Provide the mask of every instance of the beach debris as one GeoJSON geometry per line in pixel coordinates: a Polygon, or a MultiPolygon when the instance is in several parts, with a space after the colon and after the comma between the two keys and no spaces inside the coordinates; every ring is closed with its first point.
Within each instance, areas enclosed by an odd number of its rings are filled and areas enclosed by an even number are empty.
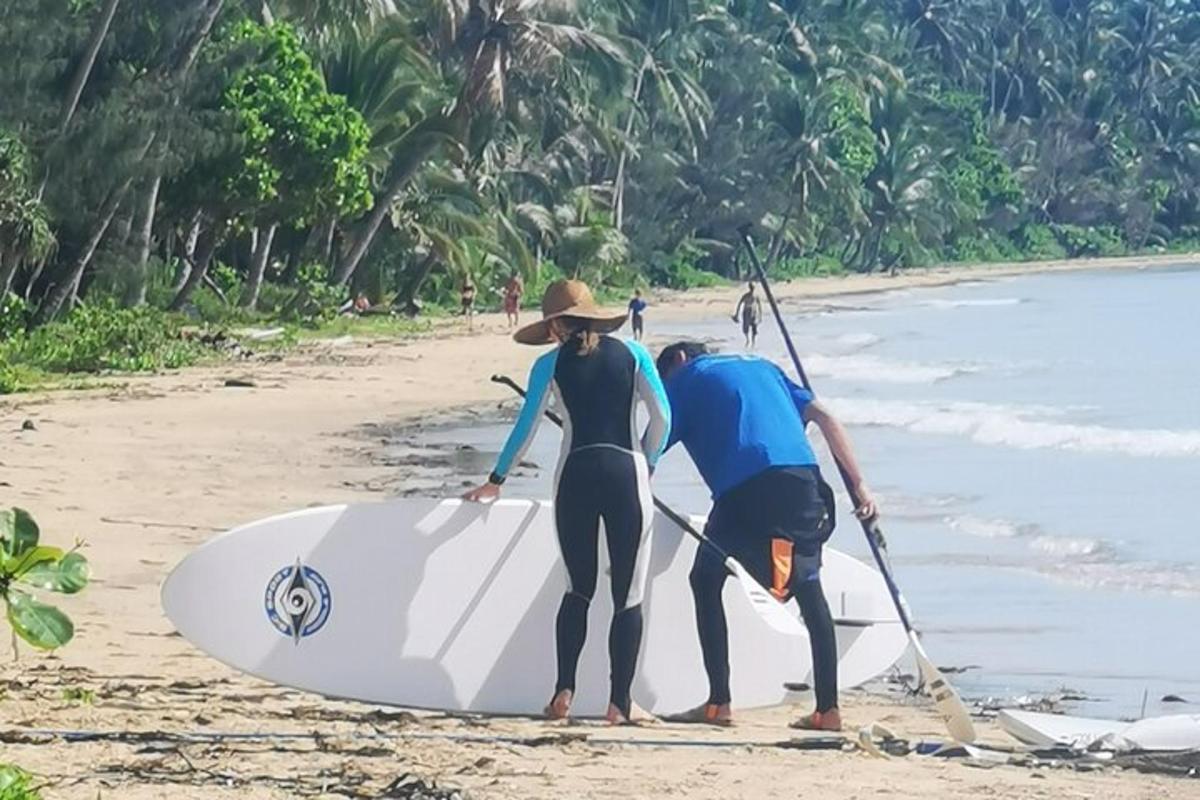
{"type": "Polygon", "coordinates": [[[968,664],[970,665],[958,666],[939,666],[938,669],[945,674],[962,674],[972,670],[977,670],[981,668],[979,665],[968,664]]]}
{"type": "Polygon", "coordinates": [[[820,750],[835,750],[840,751],[845,750],[851,741],[844,736],[813,736],[811,737],[800,737],[778,742],[774,746],[780,749],[809,751],[820,750]]]}
{"type": "Polygon", "coordinates": [[[21,426],[21,431],[36,431],[37,427],[32,419],[25,419],[21,426]]]}
{"type": "Polygon", "coordinates": [[[227,388],[253,388],[257,386],[256,382],[250,379],[234,378],[227,378],[222,385],[227,388]]]}
{"type": "Polygon", "coordinates": [[[470,796],[464,790],[438,787],[434,781],[428,782],[409,773],[405,773],[390,783],[377,797],[384,798],[402,798],[406,800],[469,800],[470,796]]]}
{"type": "Polygon", "coordinates": [[[857,736],[856,745],[867,754],[880,758],[885,758],[908,755],[912,750],[907,741],[899,738],[887,727],[878,722],[874,722],[860,729],[857,736]]]}
{"type": "Polygon", "coordinates": [[[286,329],[282,327],[274,327],[272,328],[247,328],[235,330],[234,334],[240,338],[250,341],[269,341],[281,337],[286,333],[286,329]]]}
{"type": "Polygon", "coordinates": [[[1022,695],[1015,697],[998,697],[989,696],[979,700],[975,703],[981,711],[990,715],[1005,709],[1016,709],[1026,711],[1034,711],[1044,713],[1062,713],[1062,697],[1056,693],[1047,695],[1022,695]]]}
{"type": "Polygon", "coordinates": [[[1200,779],[1200,749],[1173,753],[1139,753],[1117,756],[1113,762],[1116,766],[1145,773],[1200,779]]]}

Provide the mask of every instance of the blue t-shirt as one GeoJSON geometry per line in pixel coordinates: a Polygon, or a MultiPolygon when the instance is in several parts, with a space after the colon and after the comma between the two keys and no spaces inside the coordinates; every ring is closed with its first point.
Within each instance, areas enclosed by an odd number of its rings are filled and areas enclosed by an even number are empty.
{"type": "Polygon", "coordinates": [[[817,460],[805,433],[804,410],[814,397],[809,391],[793,383],[777,365],[762,358],[738,355],[706,355],[692,360],[672,374],[665,384],[671,406],[672,426],[668,447],[682,441],[711,491],[714,499],[768,468],[816,465],[817,460]]]}
{"type": "Polygon", "coordinates": [[[636,316],[641,314],[647,307],[647,303],[643,298],[636,298],[631,299],[628,306],[629,310],[636,316]]]}

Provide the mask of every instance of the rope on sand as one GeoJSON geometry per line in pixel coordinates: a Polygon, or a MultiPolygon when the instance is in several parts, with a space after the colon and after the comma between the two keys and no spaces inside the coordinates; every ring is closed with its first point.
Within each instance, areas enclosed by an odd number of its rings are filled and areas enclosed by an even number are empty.
{"type": "Polygon", "coordinates": [[[372,733],[324,734],[317,732],[178,732],[156,731],[106,731],[94,730],[13,728],[0,731],[0,743],[33,743],[37,740],[56,739],[68,743],[112,742],[129,744],[162,743],[195,744],[218,744],[226,742],[257,743],[275,741],[350,739],[385,741],[432,740],[470,744],[497,744],[533,747],[565,745],[579,743],[595,745],[664,748],[705,748],[722,749],[751,748],[805,750],[842,750],[853,743],[841,736],[827,736],[761,741],[748,740],[730,741],[695,739],[597,737],[585,733],[559,733],[531,736],[466,734],[419,731],[400,733],[372,733]]]}

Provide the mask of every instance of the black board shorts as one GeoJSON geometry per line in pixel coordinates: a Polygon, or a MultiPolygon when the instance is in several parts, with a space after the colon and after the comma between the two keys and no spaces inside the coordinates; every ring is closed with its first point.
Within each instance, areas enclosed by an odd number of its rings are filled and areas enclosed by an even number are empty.
{"type": "Polygon", "coordinates": [[[788,599],[793,579],[812,580],[818,576],[823,545],[832,534],[835,523],[834,494],[815,466],[772,468],[761,472],[722,495],[713,507],[705,530],[706,536],[723,551],[737,560],[752,577],[781,600],[788,599]]]}

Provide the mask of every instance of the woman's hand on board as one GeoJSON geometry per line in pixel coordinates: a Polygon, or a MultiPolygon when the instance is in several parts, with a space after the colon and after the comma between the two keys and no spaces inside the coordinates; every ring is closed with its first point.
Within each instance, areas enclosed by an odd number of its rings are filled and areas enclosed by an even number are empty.
{"type": "Polygon", "coordinates": [[[483,502],[495,500],[500,496],[500,486],[494,483],[487,482],[479,486],[466,492],[462,496],[463,499],[471,502],[483,502]]]}

